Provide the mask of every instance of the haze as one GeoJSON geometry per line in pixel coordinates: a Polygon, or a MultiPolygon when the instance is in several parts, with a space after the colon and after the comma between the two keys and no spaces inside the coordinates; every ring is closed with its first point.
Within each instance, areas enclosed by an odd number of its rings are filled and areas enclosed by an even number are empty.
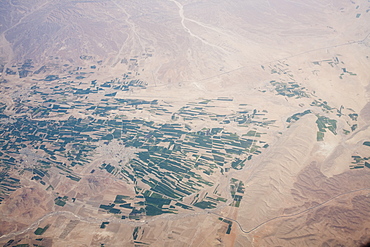
{"type": "Polygon", "coordinates": [[[7,246],[360,246],[369,242],[370,216],[370,97],[370,3],[365,0],[290,1],[286,0],[252,1],[189,0],[113,1],[20,1],[2,0],[0,7],[0,243],[7,246]]]}

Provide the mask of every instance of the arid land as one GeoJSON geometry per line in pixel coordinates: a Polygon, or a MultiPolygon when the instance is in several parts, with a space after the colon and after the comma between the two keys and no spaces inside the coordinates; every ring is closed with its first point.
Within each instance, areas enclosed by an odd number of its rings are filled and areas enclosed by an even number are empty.
{"type": "Polygon", "coordinates": [[[0,4],[0,241],[3,246],[358,246],[370,242],[370,6],[368,1],[313,1],[306,3],[286,1],[179,1],[37,1],[17,2],[8,0],[0,4]]]}

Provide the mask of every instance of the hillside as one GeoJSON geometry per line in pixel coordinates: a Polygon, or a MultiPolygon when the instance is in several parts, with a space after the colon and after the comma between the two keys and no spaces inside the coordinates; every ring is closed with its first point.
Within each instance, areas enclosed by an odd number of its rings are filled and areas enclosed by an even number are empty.
{"type": "Polygon", "coordinates": [[[287,1],[208,1],[186,0],[118,1],[110,0],[79,1],[63,0],[16,1],[4,0],[0,5],[0,243],[5,246],[314,246],[360,246],[370,241],[370,207],[370,97],[370,5],[366,0],[313,1],[306,3],[287,1]]]}

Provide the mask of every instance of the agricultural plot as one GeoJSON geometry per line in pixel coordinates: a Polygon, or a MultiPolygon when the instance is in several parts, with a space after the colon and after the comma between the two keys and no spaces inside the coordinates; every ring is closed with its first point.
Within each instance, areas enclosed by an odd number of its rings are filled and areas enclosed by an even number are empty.
{"type": "MultiPolygon", "coordinates": [[[[228,164],[234,169],[241,169],[244,165],[246,158],[242,159],[236,156],[248,157],[258,154],[258,141],[255,136],[244,137],[222,130],[222,133],[217,132],[220,130],[207,129],[195,132],[188,131],[184,125],[178,124],[168,124],[160,126],[154,126],[142,132],[137,131],[127,136],[124,142],[146,151],[139,152],[136,158],[130,161],[129,166],[132,170],[128,173],[135,174],[135,179],[139,179],[150,187],[152,191],[159,193],[174,199],[179,199],[199,191],[203,186],[212,186],[213,182],[205,180],[200,174],[210,175],[220,170],[224,165],[228,164]]],[[[146,123],[142,123],[146,127],[150,126],[146,123]]],[[[122,176],[128,176],[126,172],[122,176]]]]}
{"type": "Polygon", "coordinates": [[[339,78],[342,79],[343,79],[344,76],[348,74],[348,75],[352,76],[356,76],[357,74],[354,73],[349,71],[345,68],[342,68],[342,72],[343,71],[340,75],[339,78]]]}
{"type": "Polygon", "coordinates": [[[330,59],[320,60],[322,61],[317,61],[311,62],[315,65],[323,66],[321,65],[326,64],[327,64],[334,68],[336,68],[342,72],[339,76],[340,79],[344,79],[342,78],[346,75],[354,76],[358,75],[354,73],[349,71],[345,68],[343,66],[345,63],[339,59],[339,55],[330,59]]]}
{"type": "MultiPolygon", "coordinates": [[[[301,86],[290,77],[288,73],[289,72],[287,64],[277,63],[272,71],[277,74],[290,78],[291,82],[282,82],[284,79],[280,81],[275,80],[270,82],[277,94],[284,96],[291,97],[295,96],[295,99],[304,98],[313,99],[313,101],[308,105],[319,108],[323,112],[329,114],[335,113],[339,117],[344,117],[345,121],[348,125],[348,129],[343,129],[343,134],[349,134],[357,129],[357,125],[356,123],[358,114],[353,111],[352,109],[341,106],[337,108],[330,106],[328,102],[324,100],[317,98],[314,92],[309,92],[306,88],[301,86]]],[[[335,58],[319,61],[314,61],[313,64],[318,65],[322,65],[322,63],[326,63],[333,67],[339,66],[340,64],[344,64],[337,57],[333,57],[335,58]]],[[[286,120],[289,124],[289,125],[296,121],[301,117],[310,113],[312,113],[312,110],[306,110],[301,113],[297,113],[293,115],[286,120]]],[[[335,134],[337,128],[331,123],[329,123],[327,128],[335,134]]],[[[317,139],[319,140],[323,140],[325,131],[321,131],[318,132],[317,139]]],[[[343,73],[351,75],[357,75],[342,68],[343,73]]]]}
{"type": "MultiPolygon", "coordinates": [[[[274,90],[276,94],[290,98],[298,99],[301,98],[307,98],[307,101],[313,100],[310,103],[306,102],[312,107],[300,113],[297,113],[287,118],[288,127],[304,115],[311,113],[319,114],[317,113],[318,109],[326,114],[333,116],[334,114],[338,117],[343,119],[343,123],[347,124],[348,128],[343,128],[342,132],[346,135],[357,130],[358,124],[356,123],[358,114],[354,112],[351,108],[346,108],[342,105],[339,107],[334,107],[328,102],[316,96],[315,91],[311,91],[297,83],[295,80],[290,69],[289,64],[284,63],[282,60],[276,63],[268,66],[271,70],[271,74],[276,74],[278,79],[268,82],[274,87],[270,91],[274,90]]],[[[340,60],[339,55],[331,58],[312,62],[314,66],[318,66],[329,65],[337,70],[342,72],[340,76],[341,78],[345,75],[356,76],[356,74],[347,70],[344,66],[344,62],[340,60]]],[[[317,134],[317,140],[321,141],[324,137],[324,128],[321,128],[317,134]]],[[[327,128],[336,135],[336,128],[332,123],[328,123],[327,128]]],[[[299,106],[303,107],[306,103],[300,103],[299,106]]],[[[316,73],[320,70],[314,70],[313,73],[316,73]]],[[[260,92],[266,93],[267,89],[260,92]]],[[[263,65],[262,69],[266,69],[263,65]]]]}
{"type": "Polygon", "coordinates": [[[265,66],[261,66],[263,70],[268,70],[269,68],[270,74],[284,75],[290,77],[288,78],[293,78],[293,73],[290,69],[288,64],[283,61],[278,61],[278,62],[274,64],[270,64],[266,69],[265,66]]]}
{"type": "Polygon", "coordinates": [[[102,223],[100,227],[101,229],[105,229],[106,227],[110,222],[102,222],[102,223]]]}
{"type": "Polygon", "coordinates": [[[55,205],[61,206],[61,207],[65,206],[66,202],[68,201],[68,197],[66,196],[62,197],[58,196],[58,197],[54,199],[55,205]]]}
{"type": "Polygon", "coordinates": [[[286,82],[270,81],[270,83],[274,88],[278,96],[279,95],[289,97],[295,97],[296,99],[301,98],[308,98],[309,96],[306,89],[298,84],[297,82],[293,81],[286,82]]]}
{"type": "MultiPolygon", "coordinates": [[[[10,193],[14,191],[18,188],[20,187],[20,180],[16,178],[10,176],[10,175],[6,168],[4,170],[4,167],[0,173],[0,203],[6,198],[10,195],[10,193]]],[[[8,156],[3,159],[0,161],[5,163],[6,166],[11,166],[13,161],[11,157],[8,156]]],[[[3,155],[1,155],[1,159],[2,158],[3,155]]]]}
{"type": "Polygon", "coordinates": [[[315,100],[309,105],[318,107],[322,109],[322,111],[327,113],[332,112],[336,109],[334,108],[329,106],[327,102],[325,101],[319,100],[315,100]]]}
{"type": "Polygon", "coordinates": [[[354,169],[365,168],[365,167],[370,169],[370,157],[364,157],[357,155],[356,156],[352,156],[353,162],[351,162],[350,169],[354,169]]]}
{"type": "Polygon", "coordinates": [[[233,199],[232,203],[229,205],[235,207],[239,207],[245,191],[245,187],[243,182],[236,179],[232,178],[230,184],[230,192],[233,199]]]}
{"type": "MultiPolygon", "coordinates": [[[[123,179],[134,185],[138,198],[126,198],[122,195],[112,202],[100,204],[98,210],[125,218],[136,220],[143,217],[169,213],[176,213],[180,210],[194,210],[194,207],[209,209],[226,202],[225,195],[199,193],[203,190],[212,189],[219,176],[225,176],[231,170],[241,170],[252,157],[261,153],[261,149],[269,146],[260,139],[264,136],[263,129],[273,125],[276,121],[266,118],[267,111],[255,109],[246,104],[239,104],[239,110],[234,112],[217,109],[224,103],[234,102],[232,98],[222,97],[214,99],[203,99],[187,103],[181,108],[174,111],[171,102],[154,99],[128,99],[117,97],[118,93],[136,88],[145,89],[146,84],[128,72],[121,78],[100,82],[94,79],[87,83],[90,74],[83,72],[83,68],[76,68],[67,75],[49,75],[44,78],[42,83],[31,84],[27,100],[16,100],[13,106],[12,122],[7,114],[0,116],[8,121],[0,122],[0,161],[9,168],[32,173],[32,180],[37,181],[48,190],[54,189],[49,180],[51,169],[58,171],[58,175],[69,179],[74,183],[78,183],[83,176],[75,171],[92,162],[98,146],[108,146],[112,142],[117,141],[126,147],[135,149],[136,154],[127,161],[111,162],[103,162],[92,170],[91,175],[98,169],[111,174],[118,179],[123,179]],[[172,120],[162,122],[146,120],[134,114],[139,111],[158,116],[164,116],[172,120]],[[212,123],[212,127],[205,127],[200,130],[193,130],[192,122],[205,120],[212,123]],[[241,135],[230,131],[228,126],[234,124],[247,130],[241,135]],[[188,204],[181,201],[186,197],[192,197],[192,202],[188,204]]],[[[0,181],[4,195],[17,187],[19,180],[7,176],[5,172],[0,181]]],[[[53,202],[61,208],[69,202],[67,197],[57,196],[53,202]]],[[[3,114],[6,104],[0,104],[0,113],[3,114]]]]}
{"type": "MultiPolygon", "coordinates": [[[[192,102],[179,109],[173,116],[173,120],[183,120],[183,122],[194,120],[215,121],[222,125],[227,125],[233,123],[237,123],[239,127],[249,127],[253,126],[266,127],[271,125],[275,123],[275,120],[268,119],[262,117],[266,115],[267,111],[260,111],[254,108],[249,107],[247,104],[240,104],[239,109],[236,113],[230,114],[224,114],[214,113],[215,109],[221,107],[217,105],[217,101],[233,101],[233,99],[221,97],[217,99],[204,99],[198,102],[192,102]]],[[[215,128],[211,131],[219,131],[219,128],[215,128]]]]}
{"type": "MultiPolygon", "coordinates": [[[[92,109],[96,117],[78,118],[71,116],[66,120],[38,119],[40,112],[35,113],[35,119],[19,116],[14,124],[1,124],[2,138],[2,152],[1,159],[13,166],[19,162],[9,154],[17,154],[25,148],[37,150],[44,154],[26,168],[34,173],[33,179],[48,187],[45,176],[50,168],[54,167],[60,170],[60,174],[76,182],[80,181],[81,177],[74,173],[74,167],[83,166],[91,161],[91,153],[97,147],[95,143],[105,141],[119,140],[127,147],[137,148],[140,152],[127,164],[116,165],[107,163],[101,164],[100,169],[119,177],[135,183],[139,180],[148,186],[149,190],[172,200],[180,200],[184,197],[196,193],[206,187],[214,186],[212,175],[220,173],[224,174],[230,169],[238,170],[243,168],[246,161],[259,154],[261,146],[267,147],[265,143],[259,140],[264,133],[253,130],[241,136],[227,131],[224,119],[255,128],[268,126],[275,122],[266,118],[259,120],[265,113],[253,109],[249,111],[243,110],[233,115],[217,116],[213,113],[200,111],[198,115],[210,118],[215,117],[222,125],[216,128],[205,128],[200,131],[193,131],[190,125],[185,122],[177,121],[170,123],[157,123],[140,119],[130,119],[118,116],[109,120],[99,118],[106,113],[123,105],[130,108],[147,107],[156,112],[160,112],[171,115],[176,114],[183,117],[183,109],[174,113],[170,111],[171,105],[167,103],[163,104],[156,101],[123,100],[115,101],[117,105],[111,105],[107,108],[102,106],[92,109]],[[102,108],[102,112],[97,111],[102,108]]],[[[223,201],[216,198],[212,201],[204,202],[200,200],[193,201],[195,206],[211,208],[223,201]]],[[[167,211],[148,203],[145,209],[148,215],[156,215],[167,211]]],[[[111,213],[120,213],[113,205],[102,205],[101,209],[111,213]]],[[[49,112],[58,111],[62,108],[68,108],[57,104],[48,105],[49,112]]],[[[87,110],[91,108],[90,103],[83,103],[76,101],[76,105],[87,110]]],[[[61,198],[55,200],[56,205],[64,206],[66,201],[61,198]]],[[[209,104],[212,100],[197,103],[195,107],[209,104]]],[[[25,105],[18,105],[19,109],[23,109],[25,105]]],[[[68,109],[76,108],[72,104],[68,109]]],[[[33,111],[33,107],[25,107],[33,111]]],[[[44,100],[50,102],[50,98],[44,100]]],[[[136,212],[132,215],[140,215],[136,212]]]]}
{"type": "MultiPolygon", "coordinates": [[[[245,137],[227,132],[222,128],[214,129],[206,129],[196,132],[188,130],[184,124],[165,124],[159,125],[142,120],[124,121],[122,129],[125,135],[121,139],[128,146],[138,148],[143,151],[138,152],[136,157],[131,160],[127,165],[119,168],[108,164],[103,164],[101,168],[115,175],[124,177],[128,180],[135,182],[139,180],[145,184],[150,188],[151,193],[157,197],[162,196],[167,199],[180,200],[184,197],[196,193],[205,187],[213,186],[213,182],[205,178],[210,176],[214,173],[218,173],[226,164],[233,169],[242,169],[245,161],[254,155],[258,155],[258,149],[261,147],[256,145],[262,142],[256,140],[262,135],[256,131],[248,132],[245,137]],[[242,156],[247,158],[240,158],[242,156]]],[[[214,198],[209,197],[205,200],[195,200],[192,204],[197,207],[204,208],[213,208],[224,199],[214,198]]],[[[148,203],[145,209],[151,215],[165,212],[159,207],[148,203]]],[[[147,202],[152,202],[148,194],[143,194],[147,202]]]]}
{"type": "Polygon", "coordinates": [[[339,56],[336,56],[329,59],[327,59],[316,61],[311,62],[315,65],[319,65],[321,66],[323,64],[327,64],[331,66],[332,67],[336,67],[336,66],[344,64],[344,62],[340,61],[341,60],[337,57],[339,56]]]}
{"type": "Polygon", "coordinates": [[[51,225],[47,225],[43,228],[40,228],[40,227],[36,229],[37,230],[33,233],[36,235],[42,235],[50,226],[51,225]]]}
{"type": "Polygon", "coordinates": [[[336,131],[337,127],[337,121],[323,116],[317,116],[318,118],[316,122],[317,126],[319,130],[317,133],[317,141],[323,141],[326,130],[326,129],[330,130],[335,136],[337,133],[336,131]]]}
{"type": "Polygon", "coordinates": [[[148,190],[138,189],[136,197],[132,197],[121,195],[117,195],[115,201],[107,205],[100,205],[99,209],[104,211],[104,212],[118,215],[122,219],[132,219],[137,220],[141,219],[146,216],[154,216],[169,213],[175,214],[181,209],[192,210],[192,206],[181,203],[177,201],[148,190]]]}
{"type": "MultiPolygon", "coordinates": [[[[294,114],[290,117],[287,118],[286,122],[291,124],[292,123],[296,122],[297,121],[302,117],[308,114],[312,113],[312,111],[310,110],[306,110],[306,111],[299,113],[294,114]]],[[[288,128],[290,126],[289,124],[288,128]]]]}
{"type": "MultiPolygon", "coordinates": [[[[0,158],[4,164],[14,168],[20,161],[20,151],[26,149],[36,150],[41,156],[33,159],[30,165],[24,169],[33,173],[32,179],[48,188],[52,188],[47,179],[50,168],[58,168],[60,175],[78,183],[82,177],[74,171],[78,167],[82,167],[91,162],[93,154],[102,141],[107,145],[116,139],[127,148],[135,148],[136,154],[129,160],[116,163],[104,162],[94,170],[99,169],[111,174],[119,179],[123,179],[135,185],[138,198],[117,197],[114,202],[100,204],[99,210],[126,219],[138,220],[144,217],[179,212],[180,210],[211,209],[226,202],[225,195],[217,194],[217,187],[212,195],[199,192],[216,187],[217,177],[227,175],[230,171],[243,169],[247,162],[269,145],[261,140],[264,134],[263,129],[273,126],[275,122],[267,117],[267,111],[255,109],[247,104],[239,104],[239,110],[232,112],[219,109],[223,102],[233,102],[232,98],[201,99],[187,104],[175,111],[171,103],[155,99],[128,99],[116,97],[120,91],[127,91],[134,87],[145,89],[146,83],[134,78],[133,74],[126,73],[122,78],[103,82],[92,80],[89,84],[84,77],[89,76],[78,69],[69,76],[54,75],[45,77],[45,84],[38,84],[31,87],[30,97],[33,101],[16,101],[14,106],[15,122],[11,124],[3,122],[0,126],[2,148],[0,158]],[[135,116],[138,111],[171,119],[166,122],[149,121],[135,116]],[[213,127],[205,127],[200,130],[193,130],[192,123],[198,121],[211,122],[213,127]],[[247,130],[241,134],[230,132],[228,126],[236,125],[247,130]],[[88,117],[78,118],[71,113],[77,112],[88,117]],[[187,204],[181,200],[191,197],[191,203],[187,204]],[[58,118],[63,115],[70,116],[62,120],[58,118]]],[[[270,81],[278,94],[289,97],[311,97],[307,90],[292,80],[288,83],[270,81]]],[[[318,140],[322,140],[327,129],[336,134],[336,121],[318,116],[318,140]]],[[[238,207],[243,196],[244,190],[242,181],[231,183],[232,202],[231,206],[238,207]]],[[[334,111],[325,101],[315,100],[313,104],[325,111],[334,111]]],[[[287,118],[287,123],[292,123],[312,111],[307,110],[287,118]]],[[[56,197],[55,204],[63,208],[68,198],[56,197]]],[[[8,189],[16,185],[17,181],[6,183],[8,189]]],[[[351,113],[350,120],[356,119],[355,113],[351,113]]],[[[279,70],[281,74],[289,74],[289,71],[279,70]]],[[[1,114],[6,105],[0,105],[1,114]]]]}
{"type": "MultiPolygon", "coordinates": [[[[357,154],[352,156],[353,161],[351,162],[350,169],[356,169],[369,168],[370,170],[370,157],[364,157],[363,155],[357,154]]],[[[370,141],[364,141],[362,145],[366,147],[370,147],[370,141]]],[[[365,152],[369,151],[367,150],[369,149],[365,149],[366,150],[365,152]]]]}
{"type": "Polygon", "coordinates": [[[232,226],[233,222],[227,219],[220,217],[218,219],[223,222],[227,224],[228,225],[225,233],[228,234],[230,234],[232,229],[232,226]]]}

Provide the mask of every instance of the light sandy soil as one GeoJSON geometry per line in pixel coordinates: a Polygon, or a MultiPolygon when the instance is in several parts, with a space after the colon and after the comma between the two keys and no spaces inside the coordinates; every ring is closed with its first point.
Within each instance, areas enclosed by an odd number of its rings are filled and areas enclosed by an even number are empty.
{"type": "MultiPolygon", "coordinates": [[[[0,118],[0,124],[4,126],[22,115],[38,120],[66,121],[70,116],[83,119],[94,118],[98,120],[129,119],[142,119],[160,124],[173,123],[188,124],[194,132],[218,127],[242,137],[254,129],[261,134],[258,145],[268,144],[267,148],[260,148],[261,153],[246,161],[243,169],[223,173],[218,169],[208,175],[194,168],[195,173],[214,184],[183,198],[182,203],[190,204],[199,196],[203,198],[218,190],[219,196],[226,199],[212,209],[179,210],[176,214],[164,214],[152,217],[145,216],[139,220],[122,219],[99,208],[100,204],[109,205],[119,195],[128,195],[136,206],[144,201],[136,195],[135,188],[150,189],[142,180],[133,181],[119,173],[120,168],[131,171],[128,164],[140,150],[117,141],[99,141],[87,164],[68,168],[80,179],[79,183],[70,179],[59,169],[52,167],[44,179],[51,187],[46,188],[32,178],[32,169],[48,154],[40,149],[32,149],[30,143],[19,153],[8,153],[19,161],[15,167],[0,166],[0,172],[21,180],[20,187],[5,196],[0,205],[0,243],[6,246],[21,244],[48,246],[323,246],[358,246],[370,240],[370,168],[351,169],[356,156],[369,159],[370,147],[362,144],[370,139],[369,129],[370,123],[370,8],[367,0],[312,1],[308,3],[288,1],[234,1],[156,0],[151,1],[95,1],[91,2],[43,1],[16,4],[6,0],[0,10],[0,63],[2,70],[0,77],[0,102],[6,106],[3,113],[13,118],[0,118]],[[81,81],[68,87],[86,90],[94,79],[98,84],[124,77],[129,72],[131,77],[143,81],[145,88],[132,87],[127,91],[118,91],[114,99],[158,100],[171,114],[157,114],[148,108],[123,105],[103,117],[77,108],[69,110],[67,114],[50,113],[49,117],[41,118],[30,112],[16,113],[16,104],[31,99],[35,107],[47,106],[43,95],[30,92],[37,86],[45,93],[52,93],[54,87],[68,80],[81,81]],[[202,116],[192,120],[173,120],[173,114],[183,107],[204,100],[213,100],[208,109],[213,115],[233,116],[244,109],[261,115],[259,121],[274,120],[269,126],[261,126],[256,123],[243,127],[235,121],[227,124],[202,116]],[[231,206],[233,199],[230,188],[232,178],[244,183],[245,190],[238,208],[231,206]],[[337,127],[332,131],[326,125],[322,142],[318,139],[318,118],[334,119],[337,127]],[[31,57],[33,61],[32,73],[46,65],[46,70],[19,79],[23,62],[31,57]],[[55,205],[55,198],[68,196],[65,207],[55,205]],[[102,168],[103,162],[117,167],[113,175],[102,168]],[[48,74],[67,78],[48,82],[43,80],[48,74]],[[36,228],[50,226],[41,236],[35,234],[36,228]],[[306,111],[310,112],[290,121],[290,117],[306,111]],[[279,87],[289,87],[293,84],[295,88],[281,92],[279,87]],[[6,74],[6,69],[15,70],[15,75],[6,74]],[[288,96],[289,90],[301,95],[288,96]],[[233,223],[229,235],[227,222],[233,223]],[[217,100],[220,96],[233,101],[217,100]],[[102,229],[102,222],[110,222],[102,229]]],[[[54,97],[61,106],[75,105],[77,101],[103,106],[107,94],[117,92],[112,87],[81,97],[72,93],[54,97]]],[[[0,133],[2,148],[6,143],[4,138],[9,128],[0,133]]],[[[198,154],[208,154],[211,150],[200,150],[198,154]]],[[[169,147],[170,142],[162,142],[160,146],[169,147]]],[[[71,163],[64,157],[57,157],[64,162],[71,163]]],[[[225,163],[223,168],[231,168],[231,163],[225,163]]],[[[122,209],[128,215],[130,209],[122,209]]]]}

